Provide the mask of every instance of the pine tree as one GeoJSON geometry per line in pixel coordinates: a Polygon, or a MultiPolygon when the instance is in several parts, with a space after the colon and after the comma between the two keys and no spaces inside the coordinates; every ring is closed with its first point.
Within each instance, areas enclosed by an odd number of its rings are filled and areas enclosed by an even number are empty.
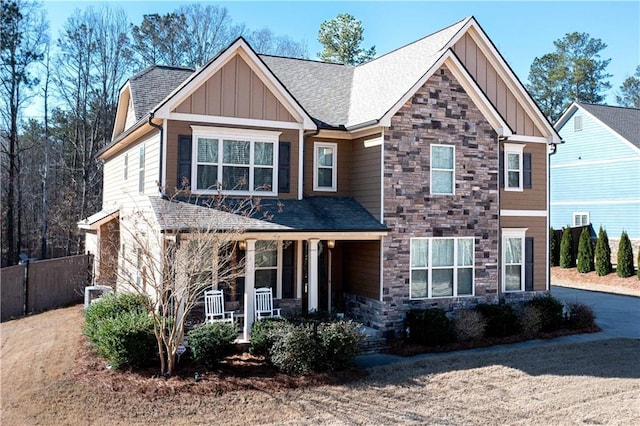
{"type": "Polygon", "coordinates": [[[623,230],[619,244],[617,258],[617,264],[616,271],[618,276],[624,278],[632,276],[634,271],[633,258],[631,243],[627,233],[623,230]]]}
{"type": "Polygon", "coordinates": [[[611,257],[611,251],[608,238],[607,232],[601,226],[599,229],[597,242],[596,246],[595,257],[595,266],[596,272],[598,276],[604,276],[612,272],[611,257]]]}
{"type": "Polygon", "coordinates": [[[550,227],[549,234],[549,256],[550,266],[558,266],[558,243],[555,237],[555,232],[553,227],[550,227]]]}
{"type": "Polygon", "coordinates": [[[587,228],[583,228],[580,237],[578,251],[577,268],[579,273],[587,273],[593,271],[594,267],[594,262],[593,258],[594,256],[592,243],[591,242],[590,233],[587,228]]]}
{"type": "Polygon", "coordinates": [[[572,268],[575,266],[575,262],[573,254],[573,241],[571,233],[571,229],[568,227],[563,228],[563,233],[561,241],[560,254],[560,267],[565,268],[572,268]]]}

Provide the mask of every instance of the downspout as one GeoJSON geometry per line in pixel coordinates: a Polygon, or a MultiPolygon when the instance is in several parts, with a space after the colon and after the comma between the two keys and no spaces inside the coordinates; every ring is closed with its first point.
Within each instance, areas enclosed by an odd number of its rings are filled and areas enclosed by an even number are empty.
{"type": "Polygon", "coordinates": [[[153,123],[154,112],[150,112],[148,119],[148,124],[153,127],[159,130],[160,137],[159,152],[159,169],[158,188],[160,195],[164,195],[162,184],[163,168],[163,143],[164,133],[163,126],[153,123]]]}
{"type": "MultiPolygon", "coordinates": [[[[546,229],[547,237],[547,247],[549,247],[550,242],[550,238],[555,237],[550,235],[551,218],[550,216],[551,212],[550,205],[551,178],[551,156],[557,152],[557,143],[550,143],[549,146],[550,151],[547,158],[547,174],[548,178],[547,197],[547,225],[546,229]]],[[[546,280],[547,286],[546,291],[550,291],[551,282],[550,281],[550,258],[548,253],[547,257],[546,280]]],[[[559,142],[564,144],[564,141],[559,142]]]]}
{"type": "Polygon", "coordinates": [[[316,136],[319,134],[320,130],[319,125],[318,127],[316,123],[316,130],[310,133],[303,134],[303,142],[301,147],[300,148],[300,155],[302,159],[302,161],[300,161],[300,166],[301,170],[299,170],[299,172],[302,177],[302,187],[300,193],[301,191],[303,198],[304,196],[304,187],[303,189],[304,183],[304,147],[308,138],[316,136]]]}
{"type": "MultiPolygon", "coordinates": [[[[503,265],[502,240],[501,217],[501,204],[500,195],[502,188],[500,184],[500,176],[498,176],[498,189],[497,193],[498,203],[498,239],[497,243],[498,249],[498,266],[497,275],[498,279],[497,288],[497,294],[499,304],[503,296],[502,288],[503,280],[503,265]]],[[[503,143],[508,140],[508,136],[497,135],[498,147],[498,155],[503,157],[504,153],[501,149],[503,143]]],[[[504,174],[504,170],[500,170],[498,166],[498,172],[504,174]]],[[[499,157],[498,162],[499,165],[501,161],[499,157]]]]}

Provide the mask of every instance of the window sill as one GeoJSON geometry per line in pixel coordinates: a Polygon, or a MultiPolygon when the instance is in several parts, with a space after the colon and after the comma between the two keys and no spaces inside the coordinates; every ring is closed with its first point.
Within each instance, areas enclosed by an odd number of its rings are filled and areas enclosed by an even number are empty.
{"type": "Polygon", "coordinates": [[[212,195],[235,196],[267,196],[278,197],[278,192],[256,191],[228,191],[206,190],[192,190],[191,193],[195,195],[212,195]]]}
{"type": "Polygon", "coordinates": [[[335,188],[316,187],[315,187],[313,188],[314,192],[337,192],[337,189],[335,188]]]}

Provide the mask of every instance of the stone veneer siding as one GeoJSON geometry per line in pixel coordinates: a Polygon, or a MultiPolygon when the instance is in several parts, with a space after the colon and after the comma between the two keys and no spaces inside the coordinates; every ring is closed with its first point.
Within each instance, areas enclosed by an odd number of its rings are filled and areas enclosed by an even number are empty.
{"type": "Polygon", "coordinates": [[[391,231],[383,242],[383,302],[373,310],[362,305],[358,316],[363,320],[368,310],[372,315],[367,322],[384,331],[402,331],[406,312],[410,309],[437,306],[448,308],[498,301],[498,242],[499,238],[498,173],[498,146],[497,135],[462,87],[446,67],[441,67],[392,118],[390,129],[384,133],[384,221],[391,231]],[[474,297],[443,298],[410,300],[410,237],[468,237],[475,236],[475,266],[474,297]],[[430,147],[431,143],[455,146],[455,195],[430,195],[430,147]]]}

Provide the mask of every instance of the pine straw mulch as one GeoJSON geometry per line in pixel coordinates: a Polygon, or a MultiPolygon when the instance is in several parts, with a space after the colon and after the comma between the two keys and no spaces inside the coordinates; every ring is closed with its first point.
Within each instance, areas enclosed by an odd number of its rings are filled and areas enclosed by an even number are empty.
{"type": "Polygon", "coordinates": [[[527,336],[523,334],[519,334],[503,337],[490,337],[475,341],[461,342],[454,342],[444,345],[428,346],[410,343],[406,340],[398,339],[391,341],[389,346],[385,351],[385,353],[406,357],[412,356],[425,353],[440,353],[486,347],[497,345],[518,343],[530,340],[539,339],[550,339],[570,335],[589,333],[595,333],[601,331],[600,327],[594,324],[593,326],[582,329],[571,329],[563,328],[553,332],[541,332],[534,336],[527,336]]]}
{"type": "Polygon", "coordinates": [[[291,389],[327,385],[337,385],[352,382],[367,376],[367,371],[353,367],[342,371],[294,376],[282,373],[275,367],[271,365],[262,357],[254,356],[246,352],[238,352],[228,357],[219,364],[216,370],[210,371],[203,367],[194,365],[188,357],[183,357],[174,376],[165,377],[158,374],[158,365],[142,369],[127,368],[119,370],[113,370],[106,368],[108,362],[97,355],[83,335],[79,348],[74,375],[76,379],[92,387],[99,387],[113,392],[132,393],[149,397],[182,394],[219,396],[225,393],[246,390],[258,390],[268,392],[291,389]],[[194,379],[197,371],[199,380],[194,379]]]}

